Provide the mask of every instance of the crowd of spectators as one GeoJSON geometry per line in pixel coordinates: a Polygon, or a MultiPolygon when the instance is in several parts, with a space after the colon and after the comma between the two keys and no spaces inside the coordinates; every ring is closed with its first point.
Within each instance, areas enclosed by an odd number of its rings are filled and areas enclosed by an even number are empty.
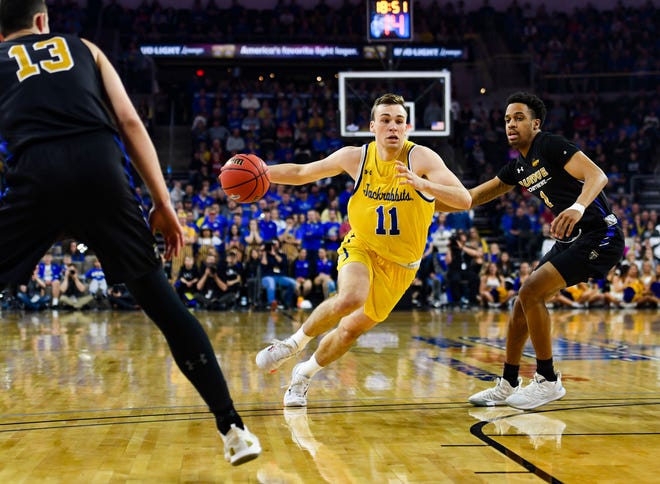
{"type": "MultiPolygon", "coordinates": [[[[263,201],[243,206],[226,199],[214,176],[232,154],[251,151],[270,164],[286,162],[303,163],[326,156],[345,144],[338,135],[337,86],[332,78],[320,83],[267,79],[259,81],[195,77],[191,83],[190,117],[193,150],[187,176],[170,180],[172,200],[186,234],[186,250],[165,267],[180,296],[191,306],[206,308],[307,306],[334,292],[336,248],[349,228],[345,207],[354,185],[344,176],[301,187],[273,186],[263,201]]],[[[660,84],[650,76],[651,84],[631,80],[628,91],[605,97],[589,83],[569,84],[570,73],[631,72],[646,68],[657,71],[657,12],[650,4],[640,8],[618,6],[612,11],[597,11],[591,7],[577,8],[569,14],[548,15],[543,6],[513,3],[494,18],[504,19],[511,52],[528,52],[542,74],[565,74],[567,84],[546,85],[542,95],[549,109],[544,129],[569,137],[609,175],[608,193],[626,236],[626,260],[603,281],[569,290],[554,305],[607,304],[657,305],[658,267],[660,263],[660,229],[656,211],[644,207],[632,191],[632,176],[655,173],[660,135],[660,84]],[[633,283],[635,265],[642,283],[633,283]]],[[[435,215],[423,264],[410,294],[416,306],[502,306],[510,302],[520,284],[549,245],[550,212],[523,190],[516,190],[473,212],[435,215]]],[[[125,43],[124,74],[142,61],[136,43],[169,38],[214,40],[288,40],[303,41],[310,31],[327,39],[363,41],[365,21],[349,1],[340,9],[327,9],[323,3],[308,11],[289,0],[268,11],[247,11],[235,0],[229,10],[220,10],[211,2],[193,1],[192,9],[162,9],[155,0],[130,11],[114,0],[102,8],[72,15],[73,2],[57,2],[51,8],[55,29],[82,34],[101,10],[103,25],[121,30],[125,43]]],[[[469,186],[491,178],[505,161],[517,155],[506,144],[501,103],[453,101],[453,135],[448,141],[457,159],[449,160],[469,186]]],[[[466,13],[462,3],[434,4],[416,9],[430,15],[415,15],[418,41],[457,41],[486,24],[491,13],[489,7],[466,13]]],[[[23,302],[49,295],[53,299],[39,302],[39,306],[57,303],[63,269],[51,286],[37,274],[23,302]]],[[[143,194],[144,207],[149,208],[148,194],[143,194]]]]}
{"type": "MultiPolygon", "coordinates": [[[[262,157],[269,164],[288,162],[303,163],[326,156],[344,144],[336,135],[336,101],[317,85],[297,86],[293,84],[284,88],[283,95],[269,96],[264,92],[254,93],[251,85],[229,86],[222,81],[212,90],[213,81],[197,78],[192,110],[196,114],[192,132],[194,149],[188,180],[190,194],[194,193],[203,182],[214,183],[214,176],[227,159],[239,152],[250,152],[262,157]],[[234,139],[243,139],[238,148],[229,145],[231,131],[234,139]],[[243,121],[250,119],[249,125],[243,129],[243,121]],[[205,108],[213,105],[210,116],[205,108]]],[[[649,219],[655,219],[654,212],[641,208],[631,182],[634,176],[652,175],[656,169],[660,134],[658,119],[660,115],[660,102],[655,93],[640,91],[631,95],[624,94],[611,101],[600,100],[596,95],[578,96],[565,101],[548,95],[548,117],[543,129],[566,136],[575,143],[609,175],[607,191],[614,204],[615,212],[632,236],[641,236],[649,219]]],[[[455,155],[462,158],[457,170],[467,184],[476,184],[491,178],[505,161],[518,155],[507,146],[504,130],[502,106],[486,107],[482,102],[472,106],[467,103],[459,108],[454,125],[453,142],[456,146],[455,155]]],[[[516,190],[477,210],[478,217],[485,220],[482,230],[516,260],[523,259],[531,262],[541,249],[552,215],[546,207],[524,190],[516,190]]],[[[309,191],[321,194],[319,209],[325,206],[324,193],[330,201],[351,181],[347,178],[338,178],[295,190],[285,189],[288,198],[306,200],[309,191]]],[[[456,228],[468,229],[472,222],[456,228]]]]}
{"type": "MultiPolygon", "coordinates": [[[[631,89],[656,89],[660,67],[659,45],[657,39],[658,11],[651,0],[640,6],[629,6],[620,1],[612,10],[599,9],[597,4],[588,4],[567,9],[549,9],[547,3],[512,0],[506,8],[496,9],[487,2],[442,1],[415,2],[413,20],[414,43],[469,47],[475,35],[493,32],[505,42],[509,53],[525,55],[531,60],[534,75],[540,90],[585,94],[593,90],[631,89]],[[621,83],[620,73],[634,73],[621,83]]],[[[88,2],[84,9],[74,0],[56,0],[49,2],[51,25],[54,30],[91,37],[101,29],[118,32],[122,53],[119,60],[124,78],[132,78],[147,68],[147,61],[139,52],[139,43],[204,42],[269,42],[314,43],[321,39],[326,42],[362,44],[367,37],[366,9],[363,2],[346,0],[341,5],[331,7],[323,0],[312,2],[281,0],[272,8],[252,9],[235,0],[225,7],[212,0],[193,0],[179,7],[164,6],[157,0],[144,0],[134,9],[118,0],[88,2]]]]}
{"type": "MultiPolygon", "coordinates": [[[[345,201],[351,186],[328,199],[320,196],[322,192],[303,187],[292,198],[290,189],[277,185],[258,203],[245,206],[225,199],[221,188],[206,183],[202,192],[209,195],[187,199],[184,194],[189,187],[174,183],[172,197],[186,235],[183,252],[165,265],[177,293],[189,307],[209,310],[300,308],[307,309],[333,294],[336,288],[336,261],[338,244],[349,228],[345,215],[345,201]]],[[[410,304],[417,308],[467,307],[508,308],[522,283],[553,243],[546,221],[538,247],[522,258],[515,258],[495,241],[487,241],[473,224],[468,212],[437,213],[429,231],[427,247],[417,276],[409,292],[410,304]]],[[[657,307],[660,300],[660,224],[656,211],[643,210],[638,204],[614,205],[614,211],[621,221],[626,237],[626,257],[602,280],[595,280],[569,287],[548,303],[552,306],[575,308],[597,307],[634,308],[657,307]]],[[[32,279],[19,287],[16,296],[22,308],[39,310],[49,307],[135,309],[135,303],[122,285],[108,287],[99,262],[93,255],[83,255],[84,245],[74,242],[55,246],[35,269],[32,279]]]]}
{"type": "Polygon", "coordinates": [[[611,10],[598,9],[596,3],[573,8],[569,11],[548,12],[544,3],[533,6],[529,2],[521,5],[514,1],[505,11],[496,13],[511,52],[530,55],[541,88],[564,93],[587,93],[593,90],[607,91],[622,87],[633,90],[653,90],[657,87],[660,68],[659,44],[657,40],[659,13],[651,0],[641,7],[626,5],[621,1],[611,10]],[[624,78],[622,83],[614,76],[608,74],[631,73],[635,75],[624,78]],[[598,72],[598,77],[587,76],[598,72]]]}
{"type": "MultiPolygon", "coordinates": [[[[541,257],[551,248],[555,241],[550,236],[548,223],[544,224],[543,236],[538,249],[521,258],[515,258],[497,242],[485,240],[474,225],[468,229],[457,228],[446,214],[438,214],[432,230],[428,248],[413,288],[413,304],[419,307],[435,307],[452,306],[469,307],[478,306],[500,309],[508,309],[525,279],[537,265],[541,257]]],[[[548,303],[548,307],[582,309],[592,307],[631,308],[657,308],[660,302],[660,223],[656,211],[646,211],[634,204],[630,209],[616,205],[614,211],[622,222],[626,239],[625,257],[603,280],[593,280],[566,288],[548,303]],[[642,224],[634,224],[630,220],[636,220],[642,224]]]]}
{"type": "MultiPolygon", "coordinates": [[[[135,9],[128,8],[116,0],[111,0],[102,10],[101,22],[104,27],[119,30],[123,39],[129,42],[135,39],[150,42],[177,42],[183,39],[199,42],[250,42],[277,41],[298,43],[324,41],[346,43],[362,43],[366,37],[366,10],[364,2],[344,0],[341,5],[331,7],[323,0],[312,3],[293,0],[281,0],[272,8],[250,9],[238,0],[233,0],[228,7],[222,8],[213,0],[191,0],[184,8],[162,7],[158,1],[144,1],[135,9]]],[[[460,41],[474,30],[475,12],[466,12],[462,1],[455,5],[449,2],[442,6],[437,2],[427,7],[420,3],[415,4],[414,29],[416,40],[423,42],[435,41],[444,43],[460,41]]]]}

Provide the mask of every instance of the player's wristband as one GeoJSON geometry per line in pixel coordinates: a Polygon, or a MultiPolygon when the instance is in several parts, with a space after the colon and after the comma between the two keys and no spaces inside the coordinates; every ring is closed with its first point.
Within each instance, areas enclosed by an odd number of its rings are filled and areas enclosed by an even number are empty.
{"type": "Polygon", "coordinates": [[[578,211],[581,215],[583,215],[585,210],[585,206],[576,202],[576,203],[567,208],[569,209],[578,211]]]}

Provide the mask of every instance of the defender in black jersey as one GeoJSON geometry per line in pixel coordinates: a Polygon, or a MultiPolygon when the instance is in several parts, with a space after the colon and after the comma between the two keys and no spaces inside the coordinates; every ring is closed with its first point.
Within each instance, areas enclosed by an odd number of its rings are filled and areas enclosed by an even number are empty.
{"type": "MultiPolygon", "coordinates": [[[[474,206],[488,202],[520,185],[542,200],[555,216],[551,224],[551,233],[558,241],[542,259],[537,268],[521,287],[509,321],[503,377],[498,380],[496,386],[473,395],[468,399],[472,404],[487,406],[507,404],[520,409],[531,409],[565,396],[560,373],[554,371],[552,358],[551,321],[544,302],[563,288],[591,278],[602,278],[623,256],[624,240],[616,218],[611,212],[609,203],[602,190],[607,185],[607,176],[584,153],[563,137],[542,132],[541,127],[546,115],[545,105],[537,96],[527,93],[515,93],[508,98],[504,122],[509,144],[520,152],[518,159],[505,165],[494,178],[470,190],[474,206]],[[522,387],[518,371],[523,348],[529,336],[536,352],[537,370],[529,386],[522,387]]],[[[448,208],[436,203],[438,209],[444,210],[448,208]]]]}
{"type": "Polygon", "coordinates": [[[164,334],[179,368],[200,393],[214,415],[225,446],[225,458],[234,466],[258,457],[261,451],[259,440],[248,431],[234,407],[227,385],[208,337],[199,323],[183,305],[166,279],[152,231],[160,231],[165,241],[166,257],[172,257],[183,245],[183,234],[172,206],[154,147],[116,72],[104,54],[92,43],[74,36],[50,34],[45,0],[1,0],[0,5],[0,24],[4,42],[0,43],[0,152],[7,166],[7,186],[0,199],[0,283],[20,283],[27,280],[38,261],[54,241],[65,234],[82,241],[95,250],[111,283],[124,282],[140,305],[164,334]],[[147,224],[126,171],[130,158],[149,190],[154,203],[147,224]]]}

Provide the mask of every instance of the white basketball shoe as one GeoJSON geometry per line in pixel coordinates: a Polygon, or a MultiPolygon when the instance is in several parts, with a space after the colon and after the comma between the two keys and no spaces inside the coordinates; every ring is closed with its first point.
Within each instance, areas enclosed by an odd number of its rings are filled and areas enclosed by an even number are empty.
{"type": "Polygon", "coordinates": [[[512,387],[508,381],[503,378],[497,378],[495,386],[491,388],[481,391],[469,397],[468,401],[476,406],[494,406],[507,405],[506,399],[518,392],[522,384],[522,378],[518,376],[518,386],[512,387]]]}

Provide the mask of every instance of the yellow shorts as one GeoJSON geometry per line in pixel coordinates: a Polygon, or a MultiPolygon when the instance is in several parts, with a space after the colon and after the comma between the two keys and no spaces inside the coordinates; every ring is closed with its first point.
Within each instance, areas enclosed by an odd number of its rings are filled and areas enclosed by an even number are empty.
{"type": "Polygon", "coordinates": [[[573,301],[578,301],[583,293],[584,291],[578,287],[576,286],[570,286],[565,289],[565,290],[571,297],[573,301]]]}
{"type": "Polygon", "coordinates": [[[491,294],[493,295],[496,302],[500,302],[505,300],[508,293],[507,289],[504,287],[500,286],[491,290],[491,294]]]}
{"type": "Polygon", "coordinates": [[[363,244],[354,233],[350,232],[344,239],[338,251],[338,272],[345,265],[352,262],[360,262],[368,268],[370,281],[370,292],[365,303],[364,312],[368,317],[377,322],[385,320],[414,280],[417,270],[407,268],[383,258],[363,244]]]}

